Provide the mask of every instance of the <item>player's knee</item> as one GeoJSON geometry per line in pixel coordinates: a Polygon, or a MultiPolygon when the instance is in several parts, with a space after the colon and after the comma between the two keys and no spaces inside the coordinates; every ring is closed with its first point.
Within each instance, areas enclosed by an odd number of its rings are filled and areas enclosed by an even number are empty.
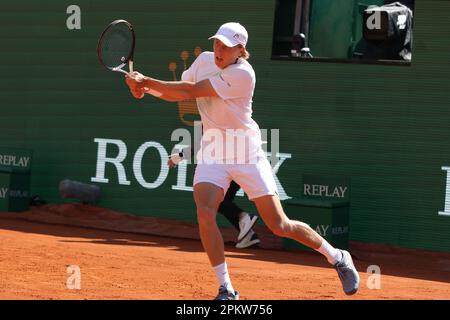
{"type": "Polygon", "coordinates": [[[289,237],[290,233],[290,229],[291,229],[288,221],[281,221],[281,222],[274,224],[271,226],[271,230],[276,236],[283,237],[289,237]]]}
{"type": "Polygon", "coordinates": [[[198,224],[202,224],[206,223],[207,224],[215,222],[216,220],[217,209],[213,206],[201,205],[197,207],[197,214],[198,224]]]}

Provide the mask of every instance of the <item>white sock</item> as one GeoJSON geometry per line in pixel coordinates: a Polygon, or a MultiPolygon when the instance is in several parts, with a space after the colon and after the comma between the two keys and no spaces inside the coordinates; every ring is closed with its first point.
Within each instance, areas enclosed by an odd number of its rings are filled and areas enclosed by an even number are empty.
{"type": "Polygon", "coordinates": [[[342,259],[342,255],[340,251],[332,246],[324,239],[321,245],[321,246],[317,251],[324,255],[327,259],[330,264],[334,265],[342,259]]]}
{"type": "Polygon", "coordinates": [[[231,282],[228,271],[226,262],[225,262],[221,264],[213,267],[217,277],[221,286],[225,286],[229,292],[233,293],[235,292],[231,284],[231,282]]]}

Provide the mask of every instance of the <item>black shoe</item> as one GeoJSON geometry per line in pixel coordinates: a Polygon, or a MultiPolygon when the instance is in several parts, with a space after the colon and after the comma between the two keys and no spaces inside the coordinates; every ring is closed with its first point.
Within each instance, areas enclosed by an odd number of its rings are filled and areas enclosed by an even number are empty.
{"type": "Polygon", "coordinates": [[[245,213],[245,212],[241,214],[241,218],[239,220],[239,233],[237,241],[240,242],[249,232],[252,229],[258,218],[258,216],[251,214],[245,213]]]}
{"type": "Polygon", "coordinates": [[[229,292],[226,287],[222,285],[222,286],[219,287],[219,291],[217,296],[216,296],[214,300],[239,300],[239,293],[236,291],[234,291],[234,293],[229,292]]]}

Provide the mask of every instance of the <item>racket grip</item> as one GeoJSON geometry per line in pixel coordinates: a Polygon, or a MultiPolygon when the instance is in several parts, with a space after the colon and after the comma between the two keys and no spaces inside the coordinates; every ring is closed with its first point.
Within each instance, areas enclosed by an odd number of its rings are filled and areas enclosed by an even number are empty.
{"type": "Polygon", "coordinates": [[[133,73],[134,70],[133,67],[134,64],[132,60],[130,60],[129,63],[129,71],[130,69],[129,73],[133,73]]]}

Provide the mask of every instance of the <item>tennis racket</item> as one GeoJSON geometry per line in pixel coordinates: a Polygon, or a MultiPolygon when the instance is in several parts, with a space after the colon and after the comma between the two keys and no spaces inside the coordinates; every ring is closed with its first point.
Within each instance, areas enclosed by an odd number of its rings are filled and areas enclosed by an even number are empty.
{"type": "Polygon", "coordinates": [[[102,32],[97,45],[97,52],[100,63],[108,69],[114,71],[128,74],[133,72],[133,58],[135,46],[135,34],[132,25],[125,20],[115,20],[102,32]],[[128,63],[129,71],[123,69],[128,63]]]}
{"type": "MultiPolygon", "coordinates": [[[[133,27],[127,20],[115,20],[105,29],[101,35],[97,45],[97,52],[100,63],[108,69],[116,72],[120,72],[129,75],[133,72],[133,58],[135,46],[135,35],[133,27]],[[123,69],[128,63],[129,71],[123,69]]],[[[163,96],[161,95],[163,94],[155,90],[144,87],[141,99],[144,95],[145,91],[157,97],[163,96]]]]}

